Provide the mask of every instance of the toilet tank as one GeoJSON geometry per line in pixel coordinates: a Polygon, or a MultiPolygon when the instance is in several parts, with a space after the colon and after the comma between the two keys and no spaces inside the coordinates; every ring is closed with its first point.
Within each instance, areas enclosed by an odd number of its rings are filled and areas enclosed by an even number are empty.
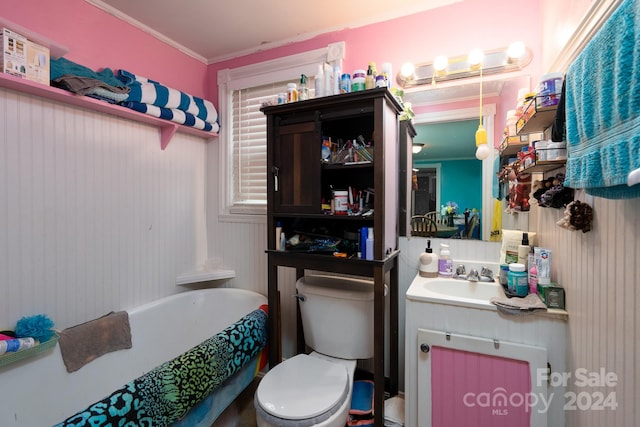
{"type": "Polygon", "coordinates": [[[299,279],[296,284],[297,289],[305,340],[306,344],[319,353],[338,358],[347,359],[367,359],[373,357],[374,286],[373,281],[364,279],[323,275],[308,275],[299,279]]]}

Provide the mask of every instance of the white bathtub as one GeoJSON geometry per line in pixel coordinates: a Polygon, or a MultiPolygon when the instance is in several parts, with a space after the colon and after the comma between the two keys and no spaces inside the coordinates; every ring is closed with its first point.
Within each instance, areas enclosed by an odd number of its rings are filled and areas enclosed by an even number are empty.
{"type": "MultiPolygon", "coordinates": [[[[132,348],[109,353],[100,357],[73,373],[67,373],[58,347],[35,357],[0,368],[0,426],[44,427],[54,425],[108,395],[118,388],[165,362],[176,357],[237,321],[263,304],[267,303],[266,297],[257,293],[239,289],[219,288],[184,292],[160,299],[128,311],[132,338],[132,348]]],[[[210,427],[211,422],[207,421],[202,424],[210,427]]],[[[189,426],[199,425],[192,421],[189,426]]],[[[237,384],[232,384],[233,388],[239,388],[237,384]]]]}

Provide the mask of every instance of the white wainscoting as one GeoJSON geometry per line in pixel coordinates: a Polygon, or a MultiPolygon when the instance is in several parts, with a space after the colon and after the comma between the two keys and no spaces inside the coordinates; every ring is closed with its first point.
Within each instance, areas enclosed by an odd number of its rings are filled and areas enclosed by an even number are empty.
{"type": "Polygon", "coordinates": [[[569,382],[569,393],[582,394],[583,403],[600,391],[605,397],[613,392],[619,406],[614,410],[607,408],[600,410],[569,409],[566,414],[567,426],[576,427],[597,427],[601,426],[622,427],[640,424],[640,415],[637,408],[640,397],[640,352],[638,346],[640,339],[640,289],[640,199],[625,200],[619,201],[587,197],[580,191],[576,195],[580,200],[589,202],[594,208],[593,230],[587,233],[568,231],[555,225],[562,215],[564,210],[542,209],[537,229],[541,245],[553,249],[552,278],[565,287],[569,322],[567,356],[568,372],[574,376],[569,382]],[[588,387],[575,384],[576,369],[585,369],[588,373],[600,375],[601,369],[618,377],[616,387],[588,387]]]}
{"type": "Polygon", "coordinates": [[[206,145],[203,139],[178,133],[164,152],[160,148],[159,130],[154,127],[69,106],[0,88],[0,329],[13,329],[19,318],[42,313],[49,316],[60,329],[98,317],[112,310],[126,309],[183,290],[175,285],[176,277],[203,262],[207,255],[205,203],[206,145]]]}

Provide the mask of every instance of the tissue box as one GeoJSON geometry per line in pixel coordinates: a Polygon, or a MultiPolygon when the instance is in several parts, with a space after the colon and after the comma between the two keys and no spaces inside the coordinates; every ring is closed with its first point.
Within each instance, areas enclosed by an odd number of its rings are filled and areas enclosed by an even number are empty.
{"type": "Polygon", "coordinates": [[[49,48],[40,45],[31,41],[27,41],[27,79],[36,82],[47,85],[50,85],[50,55],[49,48]]]}
{"type": "Polygon", "coordinates": [[[538,293],[545,305],[549,308],[565,309],[565,293],[563,288],[556,283],[551,282],[553,283],[547,285],[537,284],[538,293]]]}
{"type": "Polygon", "coordinates": [[[0,70],[4,73],[10,74],[17,77],[23,78],[27,78],[27,38],[4,27],[0,27],[0,44],[2,47],[2,55],[0,55],[0,70]]]}

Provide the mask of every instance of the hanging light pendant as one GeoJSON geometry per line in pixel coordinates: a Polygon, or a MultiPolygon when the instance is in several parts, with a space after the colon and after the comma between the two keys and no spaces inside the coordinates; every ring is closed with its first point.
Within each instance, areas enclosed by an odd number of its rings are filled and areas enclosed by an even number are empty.
{"type": "Polygon", "coordinates": [[[483,91],[482,80],[482,61],[480,58],[479,62],[480,76],[480,90],[479,113],[479,125],[475,135],[476,146],[477,148],[475,155],[478,160],[485,160],[489,156],[490,152],[488,145],[488,140],[487,133],[483,125],[482,98],[483,91]]]}

